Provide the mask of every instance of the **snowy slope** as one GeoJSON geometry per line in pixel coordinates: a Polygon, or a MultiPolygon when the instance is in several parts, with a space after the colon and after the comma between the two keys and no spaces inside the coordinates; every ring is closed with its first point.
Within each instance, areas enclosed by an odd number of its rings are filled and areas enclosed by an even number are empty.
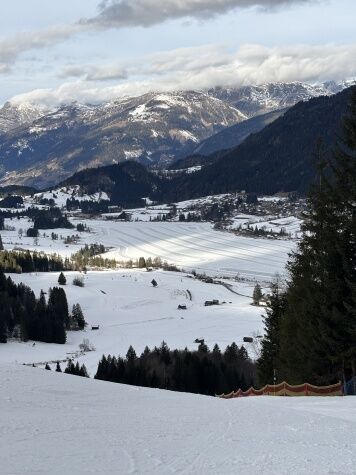
{"type": "MultiPolygon", "coordinates": [[[[97,366],[102,354],[125,355],[129,346],[133,345],[137,352],[142,352],[146,345],[152,348],[161,344],[164,339],[171,348],[184,348],[197,349],[194,339],[203,337],[211,348],[217,342],[223,349],[234,340],[240,347],[243,343],[243,337],[263,333],[262,309],[251,305],[252,301],[253,284],[243,283],[234,283],[233,289],[247,297],[233,293],[222,286],[204,283],[190,278],[180,273],[158,271],[148,272],[141,270],[120,270],[122,271],[90,272],[84,276],[85,288],[80,288],[72,285],[73,278],[78,273],[66,273],[67,281],[65,288],[70,308],[79,301],[89,326],[85,332],[68,332],[67,345],[56,345],[37,342],[34,347],[32,342],[22,343],[15,341],[0,346],[0,362],[41,363],[49,361],[64,360],[78,351],[83,338],[87,338],[94,344],[96,351],[79,356],[79,361],[86,364],[91,375],[95,374],[97,366]],[[204,302],[213,298],[225,303],[217,307],[205,307],[204,302]],[[177,308],[180,303],[188,306],[187,311],[181,312],[177,308]],[[100,331],[91,331],[91,325],[100,325],[100,331]],[[154,278],[158,283],[158,287],[154,289],[150,282],[154,278]],[[187,289],[191,294],[191,301],[187,289]]],[[[30,286],[38,297],[41,289],[45,291],[57,285],[58,273],[10,275],[15,282],[22,282],[30,286]]]]}
{"type": "Polygon", "coordinates": [[[103,233],[108,231],[112,245],[118,249],[108,252],[107,257],[116,259],[146,257],[160,257],[185,269],[205,272],[211,275],[229,276],[233,277],[238,274],[244,277],[271,280],[276,273],[285,273],[285,266],[288,258],[288,254],[294,247],[296,243],[289,241],[281,241],[240,237],[232,234],[213,230],[210,223],[115,223],[107,228],[97,225],[97,230],[103,233]]]}
{"type": "Polygon", "coordinates": [[[335,94],[356,83],[354,79],[337,82],[331,81],[320,84],[311,84],[299,82],[291,82],[287,83],[283,82],[270,83],[257,85],[250,85],[239,87],[216,87],[207,91],[213,96],[232,104],[249,117],[292,106],[301,101],[306,101],[312,98],[325,95],[329,96],[335,94]]]}
{"type": "Polygon", "coordinates": [[[99,202],[103,200],[109,200],[109,196],[104,192],[98,192],[94,194],[89,195],[82,193],[79,186],[73,186],[71,187],[65,187],[57,188],[51,191],[47,191],[40,193],[34,194],[33,198],[27,197],[26,201],[30,203],[31,205],[42,199],[53,199],[57,207],[61,208],[66,206],[67,199],[74,199],[78,201],[90,201],[99,202]]]}
{"type": "Polygon", "coordinates": [[[0,379],[3,383],[0,399],[0,454],[2,475],[39,473],[64,475],[99,474],[240,474],[248,475],[333,474],[351,475],[355,473],[356,459],[356,398],[284,398],[260,397],[224,401],[208,397],[125,386],[60,374],[38,369],[15,366],[0,366],[0,379]]]}
{"type": "Polygon", "coordinates": [[[46,231],[46,237],[41,233],[36,246],[32,238],[18,237],[18,228],[26,229],[32,225],[25,217],[18,220],[5,219],[5,224],[14,227],[14,231],[1,231],[5,249],[22,248],[69,256],[88,243],[100,243],[113,249],[105,256],[120,261],[145,257],[159,257],[186,270],[194,270],[214,276],[225,276],[234,277],[238,275],[251,279],[264,280],[272,280],[276,273],[284,274],[288,255],[297,243],[293,241],[285,241],[250,238],[239,236],[226,232],[215,231],[210,223],[150,222],[116,222],[101,220],[72,219],[73,224],[84,223],[90,228],[91,233],[80,233],[80,240],[77,244],[65,245],[62,240],[52,241],[50,237],[52,231],[63,237],[76,234],[75,230],[58,229],[46,231]]]}
{"type": "Polygon", "coordinates": [[[9,132],[17,128],[22,126],[31,124],[35,120],[49,112],[44,109],[40,108],[28,103],[14,104],[16,103],[6,102],[0,109],[0,134],[9,132]]]}

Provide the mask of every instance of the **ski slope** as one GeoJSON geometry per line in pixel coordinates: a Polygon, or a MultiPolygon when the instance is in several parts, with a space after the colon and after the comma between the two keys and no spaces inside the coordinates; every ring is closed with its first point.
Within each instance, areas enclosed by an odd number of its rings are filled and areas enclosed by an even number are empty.
{"type": "Polygon", "coordinates": [[[356,398],[304,398],[260,397],[230,400],[221,400],[202,396],[126,386],[98,381],[26,367],[0,365],[0,379],[3,383],[0,395],[0,454],[2,475],[42,473],[47,475],[118,474],[189,474],[300,475],[314,473],[319,475],[336,474],[351,475],[355,473],[356,459],[356,398]]]}
{"type": "MultiPolygon", "coordinates": [[[[73,277],[79,274],[66,272],[67,282],[65,289],[70,309],[74,303],[79,302],[89,326],[85,332],[68,332],[66,345],[60,345],[41,343],[10,341],[4,345],[0,345],[0,363],[16,363],[36,364],[73,358],[86,365],[91,375],[95,374],[101,354],[124,355],[132,344],[138,353],[142,352],[147,344],[151,348],[160,345],[163,340],[172,348],[185,348],[196,349],[195,338],[204,338],[211,349],[216,342],[223,349],[234,340],[240,347],[243,343],[243,337],[255,334],[263,335],[262,308],[251,305],[252,301],[253,284],[243,283],[233,283],[233,289],[243,295],[234,294],[223,286],[205,283],[191,278],[182,273],[158,271],[148,272],[144,270],[89,272],[84,276],[85,286],[82,288],[72,285],[73,277]],[[76,354],[83,339],[87,337],[97,350],[83,355],[76,354]],[[204,301],[218,299],[223,304],[213,307],[204,307],[204,301]],[[178,310],[178,304],[187,305],[187,311],[178,310]],[[154,289],[151,283],[153,278],[157,281],[158,287],[154,289]],[[91,331],[93,325],[100,325],[99,331],[91,331]]],[[[58,272],[57,273],[11,274],[11,278],[17,283],[22,282],[30,286],[38,297],[41,290],[47,291],[51,287],[58,285],[58,272]]],[[[245,344],[246,348],[254,355],[249,344],[245,344]]]]}

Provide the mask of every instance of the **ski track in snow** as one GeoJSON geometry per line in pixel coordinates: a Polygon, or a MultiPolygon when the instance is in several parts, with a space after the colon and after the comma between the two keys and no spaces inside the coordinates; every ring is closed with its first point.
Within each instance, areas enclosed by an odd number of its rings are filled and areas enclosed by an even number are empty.
{"type": "Polygon", "coordinates": [[[292,474],[351,475],[355,474],[356,452],[356,398],[312,398],[252,397],[225,401],[203,396],[128,386],[98,381],[32,368],[10,365],[0,365],[0,378],[2,385],[0,396],[0,454],[2,475],[43,473],[47,475],[115,474],[135,474],[176,475],[207,474],[288,475],[292,474]]]}

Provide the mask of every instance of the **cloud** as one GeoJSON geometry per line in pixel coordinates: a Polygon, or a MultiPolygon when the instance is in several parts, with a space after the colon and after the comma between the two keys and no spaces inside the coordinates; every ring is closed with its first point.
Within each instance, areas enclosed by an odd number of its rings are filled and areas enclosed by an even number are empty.
{"type": "Polygon", "coordinates": [[[84,79],[86,81],[103,81],[122,80],[128,78],[128,74],[126,70],[119,65],[105,65],[101,66],[89,65],[84,65],[80,66],[76,65],[69,65],[64,68],[58,77],[67,79],[68,78],[75,77],[84,79]]]}
{"type": "Polygon", "coordinates": [[[8,72],[21,54],[33,50],[48,48],[69,39],[77,34],[92,30],[96,31],[111,28],[121,28],[142,26],[147,27],[170,20],[186,18],[195,19],[208,19],[226,13],[235,9],[253,7],[272,8],[277,6],[306,3],[315,3],[326,0],[103,0],[99,5],[99,14],[92,18],[84,18],[73,24],[60,26],[55,26],[39,31],[21,33],[8,40],[0,40],[0,74],[8,72]]]}
{"type": "Polygon", "coordinates": [[[286,6],[299,3],[317,3],[318,0],[163,0],[103,0],[99,6],[99,14],[95,17],[90,19],[82,20],[81,24],[90,24],[105,27],[120,28],[138,26],[148,27],[169,20],[186,18],[201,19],[207,19],[219,15],[224,14],[236,9],[241,8],[257,7],[268,9],[280,6],[286,6]]]}
{"type": "Polygon", "coordinates": [[[232,87],[244,85],[294,81],[309,82],[318,82],[356,77],[356,45],[323,45],[319,46],[299,45],[280,47],[268,47],[261,45],[245,45],[233,52],[220,45],[208,45],[201,47],[183,48],[139,58],[136,63],[98,66],[80,66],[72,70],[72,77],[78,77],[76,81],[66,82],[56,89],[41,89],[17,96],[11,100],[18,102],[27,101],[49,106],[53,106],[74,101],[93,103],[99,103],[127,95],[138,95],[153,91],[166,91],[195,89],[201,90],[219,85],[232,87]],[[120,74],[128,76],[124,81],[120,75],[120,82],[103,86],[102,79],[120,74]]]}
{"type": "Polygon", "coordinates": [[[0,72],[8,72],[13,64],[16,62],[20,54],[36,49],[42,49],[51,47],[74,36],[75,34],[84,30],[86,26],[82,25],[65,25],[52,27],[36,32],[26,32],[19,34],[8,40],[0,40],[0,72]]]}

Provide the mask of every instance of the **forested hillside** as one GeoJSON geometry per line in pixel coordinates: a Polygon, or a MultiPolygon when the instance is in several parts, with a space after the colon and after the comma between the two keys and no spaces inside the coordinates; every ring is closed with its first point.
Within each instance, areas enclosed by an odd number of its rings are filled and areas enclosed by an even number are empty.
{"type": "Polygon", "coordinates": [[[238,147],[227,152],[215,163],[194,174],[179,177],[166,193],[174,200],[178,195],[181,199],[241,190],[260,193],[271,194],[282,191],[298,191],[304,193],[308,190],[315,177],[315,163],[313,159],[318,141],[322,140],[329,156],[341,130],[342,119],[346,113],[351,93],[355,86],[334,96],[316,98],[306,102],[301,102],[289,110],[281,117],[258,133],[250,136],[238,147]]]}

